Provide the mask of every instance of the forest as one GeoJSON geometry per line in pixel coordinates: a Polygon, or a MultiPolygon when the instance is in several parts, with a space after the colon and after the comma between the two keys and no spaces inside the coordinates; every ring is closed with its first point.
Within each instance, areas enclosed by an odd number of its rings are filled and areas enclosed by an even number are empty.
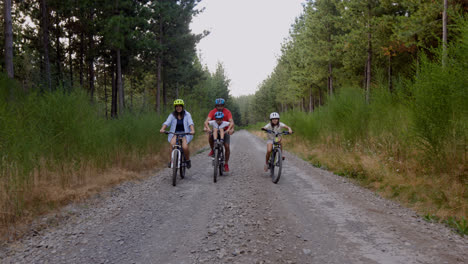
{"type": "MultiPolygon", "coordinates": [[[[201,0],[102,0],[98,1],[84,0],[4,0],[1,15],[5,31],[0,36],[0,154],[0,223],[5,224],[43,212],[81,196],[102,183],[98,179],[102,172],[116,167],[136,171],[155,166],[166,143],[164,138],[156,133],[172,108],[173,99],[183,98],[200,131],[203,118],[213,106],[213,98],[224,97],[237,125],[258,129],[267,122],[270,111],[281,112],[281,121],[291,126],[296,133],[290,147],[316,166],[356,180],[388,197],[398,199],[432,218],[439,217],[457,224],[468,216],[468,177],[466,171],[468,108],[468,24],[466,20],[468,5],[465,0],[327,0],[305,1],[302,13],[291,26],[289,36],[284,41],[273,72],[257,87],[255,94],[236,97],[230,95],[230,80],[222,62],[212,73],[197,55],[196,44],[211,33],[193,34],[190,29],[191,20],[204,11],[197,7],[201,0]]],[[[114,183],[120,180],[107,179],[114,183]]]]}
{"type": "Polygon", "coordinates": [[[325,168],[345,177],[352,178],[387,197],[399,200],[427,215],[428,219],[439,218],[454,222],[454,216],[464,220],[464,233],[468,232],[467,218],[468,214],[468,177],[466,169],[468,122],[468,25],[466,19],[467,1],[456,1],[317,0],[307,2],[304,6],[304,12],[292,25],[289,37],[284,42],[274,70],[259,86],[255,94],[236,98],[241,110],[242,123],[258,130],[260,121],[266,122],[270,112],[276,111],[282,114],[281,121],[291,126],[304,141],[292,142],[296,151],[302,153],[303,157],[318,167],[325,168]]]}
{"type": "MultiPolygon", "coordinates": [[[[4,33],[0,37],[2,47],[0,57],[0,223],[5,224],[45,211],[82,195],[97,185],[106,185],[98,180],[100,174],[107,169],[118,167],[137,171],[160,162],[160,154],[167,144],[165,140],[158,132],[169,112],[173,111],[172,103],[177,98],[184,98],[187,111],[191,112],[199,129],[205,117],[214,106],[214,98],[224,97],[230,105],[233,101],[228,91],[230,81],[221,62],[213,73],[197,59],[196,44],[209,33],[193,34],[190,29],[191,19],[202,11],[197,8],[199,0],[157,1],[114,0],[110,1],[70,0],[13,1],[3,0],[1,19],[4,23],[4,33]]],[[[232,104],[231,109],[236,119],[240,119],[239,112],[232,104]]],[[[120,181],[108,178],[108,182],[120,181]]]]}

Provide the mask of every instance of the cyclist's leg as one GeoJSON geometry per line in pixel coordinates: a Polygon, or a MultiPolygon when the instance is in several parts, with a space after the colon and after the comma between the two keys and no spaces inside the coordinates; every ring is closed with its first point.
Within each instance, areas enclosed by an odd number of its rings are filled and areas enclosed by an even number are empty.
{"type": "Polygon", "coordinates": [[[176,143],[176,136],[175,137],[174,135],[170,141],[169,159],[169,162],[168,167],[170,167],[170,165],[172,158],[172,151],[173,147],[176,143]]]}
{"type": "Polygon", "coordinates": [[[190,154],[188,145],[186,137],[184,136],[182,139],[182,146],[185,158],[187,159],[185,160],[190,160],[190,154]]]}
{"type": "Polygon", "coordinates": [[[282,160],[285,160],[285,158],[284,154],[283,149],[282,137],[279,138],[280,147],[282,154],[282,160]]]}
{"type": "Polygon", "coordinates": [[[214,146],[214,142],[213,135],[212,133],[208,133],[208,139],[210,146],[211,150],[213,150],[214,146]]]}
{"type": "Polygon", "coordinates": [[[264,166],[264,170],[267,171],[268,171],[269,165],[269,159],[272,151],[273,145],[273,144],[268,141],[267,144],[266,161],[264,166]]]}
{"type": "Polygon", "coordinates": [[[225,134],[224,129],[221,129],[219,130],[220,134],[220,139],[223,140],[224,140],[224,134],[225,136],[224,132],[225,134]]]}
{"type": "Polygon", "coordinates": [[[273,143],[271,142],[267,142],[267,146],[266,159],[266,160],[267,165],[269,160],[273,147],[273,143]]]}
{"type": "Polygon", "coordinates": [[[230,136],[227,132],[225,135],[224,133],[224,139],[225,155],[225,164],[228,164],[229,159],[230,155],[230,136]]]}
{"type": "Polygon", "coordinates": [[[217,128],[213,128],[213,141],[216,141],[218,136],[218,129],[217,128]]]}

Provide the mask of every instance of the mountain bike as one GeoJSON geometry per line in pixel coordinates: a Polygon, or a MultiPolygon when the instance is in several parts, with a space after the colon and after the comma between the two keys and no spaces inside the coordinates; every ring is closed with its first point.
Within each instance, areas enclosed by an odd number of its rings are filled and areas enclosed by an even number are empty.
{"type": "Polygon", "coordinates": [[[279,140],[279,136],[282,135],[289,135],[291,134],[287,131],[281,132],[276,132],[271,130],[261,129],[268,133],[276,135],[273,141],[273,148],[269,159],[268,166],[270,171],[270,175],[273,183],[277,184],[279,181],[282,171],[283,158],[282,156],[281,143],[279,140]]]}
{"type": "Polygon", "coordinates": [[[213,179],[216,184],[217,180],[218,172],[221,177],[222,176],[224,171],[224,161],[225,163],[224,156],[224,141],[220,141],[219,134],[217,139],[214,143],[214,156],[212,164],[214,168],[213,179]]]}
{"type": "Polygon", "coordinates": [[[179,170],[180,176],[183,179],[185,175],[186,169],[186,162],[185,157],[182,146],[182,140],[183,136],[188,135],[190,135],[190,133],[180,132],[172,132],[166,131],[165,134],[172,134],[177,137],[176,138],[176,143],[172,148],[171,158],[172,180],[172,185],[176,187],[177,177],[177,173],[179,170]]]}

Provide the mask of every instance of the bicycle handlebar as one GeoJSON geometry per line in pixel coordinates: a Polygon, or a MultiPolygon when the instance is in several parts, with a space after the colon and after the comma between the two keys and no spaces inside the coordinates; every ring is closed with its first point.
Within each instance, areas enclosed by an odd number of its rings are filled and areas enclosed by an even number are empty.
{"type": "Polygon", "coordinates": [[[194,134],[183,132],[174,132],[166,131],[163,133],[168,134],[173,134],[177,136],[178,135],[184,136],[187,135],[192,135],[194,134]]]}
{"type": "Polygon", "coordinates": [[[262,128],[262,130],[268,133],[273,134],[276,136],[281,135],[289,135],[294,133],[295,132],[289,133],[289,131],[276,132],[272,130],[269,130],[262,128]]]}

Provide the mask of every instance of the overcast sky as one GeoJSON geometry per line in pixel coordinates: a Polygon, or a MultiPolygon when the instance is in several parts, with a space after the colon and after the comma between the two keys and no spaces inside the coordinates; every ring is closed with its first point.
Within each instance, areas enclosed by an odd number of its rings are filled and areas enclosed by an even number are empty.
{"type": "Polygon", "coordinates": [[[203,64],[208,65],[209,71],[214,72],[218,61],[222,63],[231,82],[231,94],[235,96],[253,94],[259,85],[272,71],[275,66],[284,39],[288,37],[290,28],[296,18],[301,14],[303,0],[202,0],[197,8],[205,7],[205,11],[194,18],[191,26],[193,33],[201,33],[204,29],[212,32],[198,44],[197,48],[203,64]]]}

